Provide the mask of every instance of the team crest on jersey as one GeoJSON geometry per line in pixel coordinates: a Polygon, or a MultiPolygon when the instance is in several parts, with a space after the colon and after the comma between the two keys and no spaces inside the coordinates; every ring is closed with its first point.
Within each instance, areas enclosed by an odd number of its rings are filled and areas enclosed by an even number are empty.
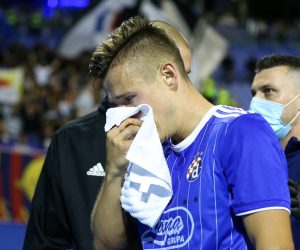
{"type": "Polygon", "coordinates": [[[200,176],[202,168],[202,159],[199,155],[197,156],[196,156],[188,168],[186,176],[186,178],[188,182],[192,182],[194,181],[200,176]]]}

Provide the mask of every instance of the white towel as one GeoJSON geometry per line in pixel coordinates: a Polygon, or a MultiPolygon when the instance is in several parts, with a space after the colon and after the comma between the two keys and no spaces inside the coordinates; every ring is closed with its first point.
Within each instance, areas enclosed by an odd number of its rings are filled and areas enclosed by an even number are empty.
{"type": "Polygon", "coordinates": [[[114,125],[119,126],[121,122],[139,112],[141,112],[140,118],[143,122],[128,151],[126,157],[129,163],[121,193],[121,204],[123,208],[142,223],[151,227],[154,227],[172,197],[172,183],[170,173],[164,156],[162,147],[154,120],[152,109],[148,104],[143,104],[136,107],[119,107],[109,109],[106,114],[106,119],[105,132],[109,131],[114,125]]]}

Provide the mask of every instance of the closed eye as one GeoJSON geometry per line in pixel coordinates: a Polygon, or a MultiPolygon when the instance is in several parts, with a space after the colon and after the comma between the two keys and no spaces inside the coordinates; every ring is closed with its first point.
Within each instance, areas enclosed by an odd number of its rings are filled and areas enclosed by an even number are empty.
{"type": "Polygon", "coordinates": [[[133,105],[134,97],[135,99],[136,95],[125,95],[127,96],[123,96],[117,101],[117,105],[120,106],[129,106],[133,105]]]}
{"type": "Polygon", "coordinates": [[[134,95],[130,95],[125,97],[124,96],[124,101],[129,104],[131,103],[135,96],[134,95]]]}
{"type": "Polygon", "coordinates": [[[102,101],[101,103],[102,107],[104,107],[106,109],[116,107],[116,104],[113,102],[109,100],[108,96],[105,96],[102,101]]]}

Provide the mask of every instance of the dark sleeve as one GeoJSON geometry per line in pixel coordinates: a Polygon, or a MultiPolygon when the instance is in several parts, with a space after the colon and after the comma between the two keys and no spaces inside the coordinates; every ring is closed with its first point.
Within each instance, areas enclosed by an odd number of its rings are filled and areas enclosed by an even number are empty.
{"type": "Polygon", "coordinates": [[[23,248],[24,250],[63,249],[71,248],[71,236],[63,201],[61,196],[58,172],[59,159],[58,148],[56,137],[54,137],[48,150],[45,162],[41,172],[32,202],[30,216],[26,231],[23,248]]]}

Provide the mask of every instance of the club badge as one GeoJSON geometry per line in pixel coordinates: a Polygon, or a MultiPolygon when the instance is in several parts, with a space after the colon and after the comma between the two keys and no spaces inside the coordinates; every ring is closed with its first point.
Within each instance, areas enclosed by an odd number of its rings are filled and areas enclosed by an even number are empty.
{"type": "Polygon", "coordinates": [[[201,158],[198,156],[196,156],[190,165],[187,171],[186,178],[188,182],[192,182],[194,181],[200,176],[202,168],[202,158],[201,158]]]}

